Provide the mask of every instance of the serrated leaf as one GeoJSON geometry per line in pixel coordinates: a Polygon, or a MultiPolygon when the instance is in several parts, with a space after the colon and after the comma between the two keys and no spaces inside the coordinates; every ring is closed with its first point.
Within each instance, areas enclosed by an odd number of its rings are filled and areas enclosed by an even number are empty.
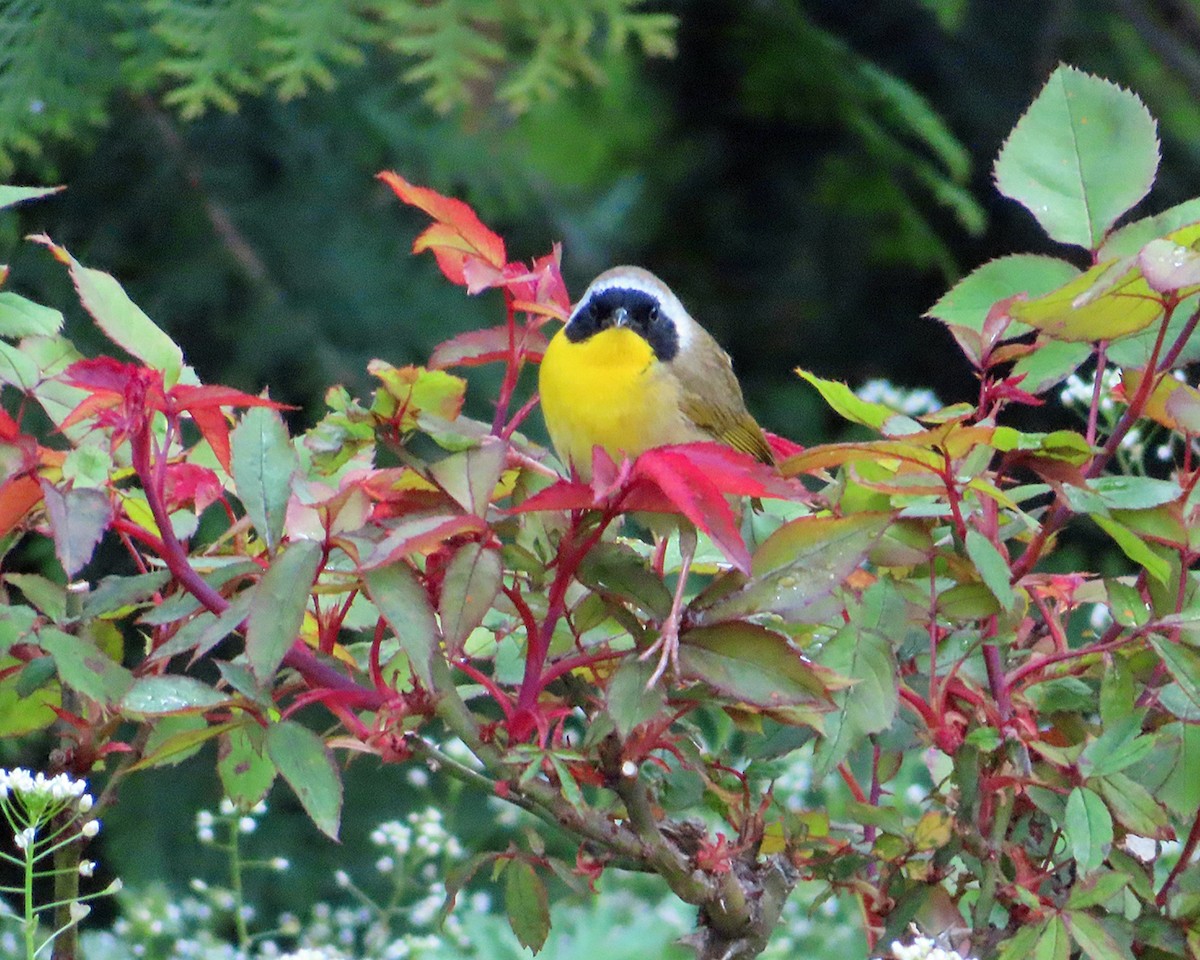
{"type": "Polygon", "coordinates": [[[171,574],[164,570],[131,576],[108,576],[101,580],[84,600],[82,614],[84,620],[113,614],[124,609],[149,601],[151,597],[171,580],[171,574]]]}
{"type": "Polygon", "coordinates": [[[617,543],[600,542],[586,553],[576,574],[581,583],[593,590],[605,592],[635,603],[644,610],[661,618],[668,614],[672,601],[671,594],[662,581],[648,570],[644,559],[628,547],[617,543]]]}
{"type": "Polygon", "coordinates": [[[1081,882],[1076,883],[1071,889],[1067,904],[1068,909],[1077,910],[1104,904],[1123,890],[1130,883],[1130,878],[1122,873],[1104,870],[1095,872],[1081,882]]]}
{"type": "Polygon", "coordinates": [[[1102,865],[1113,840],[1113,825],[1111,816],[1100,796],[1087,787],[1075,787],[1068,796],[1064,824],[1064,830],[1069,847],[1081,874],[1086,874],[1102,865]]]}
{"type": "Polygon", "coordinates": [[[1200,198],[1193,198],[1152,216],[1128,223],[1109,234],[1099,252],[1097,259],[1102,260],[1136,255],[1146,244],[1153,240],[1200,221],[1200,198]]]}
{"type": "Polygon", "coordinates": [[[432,656],[439,655],[440,633],[432,606],[425,590],[417,580],[412,570],[404,562],[368,570],[364,577],[368,595],[392,629],[408,656],[416,677],[427,690],[434,690],[432,664],[432,656]]]}
{"type": "Polygon", "coordinates": [[[18,346],[0,341],[0,383],[7,383],[25,393],[29,392],[40,382],[41,373],[36,363],[18,346]]]}
{"type": "Polygon", "coordinates": [[[1096,782],[1114,818],[1127,830],[1137,835],[1166,840],[1172,836],[1168,818],[1161,805],[1141,783],[1123,773],[1112,773],[1096,782]]]}
{"type": "Polygon", "coordinates": [[[1072,937],[1090,960],[1132,960],[1132,955],[1128,949],[1123,948],[1101,923],[1098,919],[1089,914],[1076,910],[1069,910],[1064,913],[1065,920],[1072,937]]]}
{"type": "Polygon", "coordinates": [[[1138,510],[1151,508],[1176,501],[1183,495],[1178,482],[1140,476],[1111,475],[1098,477],[1088,481],[1088,488],[1097,494],[1106,507],[1113,509],[1138,510]]]}
{"type": "Polygon", "coordinates": [[[550,921],[547,892],[544,884],[532,866],[526,861],[513,859],[504,871],[505,881],[505,908],[513,932],[522,946],[537,953],[544,944],[550,930],[550,921]]]}
{"type": "Polygon", "coordinates": [[[482,517],[486,515],[506,461],[506,444],[494,438],[486,438],[479,446],[444,458],[430,467],[430,475],[466,512],[482,517]]]}
{"type": "Polygon", "coordinates": [[[129,771],[134,771],[167,765],[174,766],[196,754],[202,746],[228,728],[231,724],[215,724],[210,726],[203,717],[190,714],[163,717],[155,723],[140,760],[130,766],[129,771]]]}
{"type": "Polygon", "coordinates": [[[1013,367],[1013,378],[1022,377],[1020,388],[1034,395],[1038,395],[1065,379],[1092,355],[1093,349],[1091,344],[1044,339],[1037,344],[1034,351],[1018,360],[1013,367]]]}
{"type": "Polygon", "coordinates": [[[115,278],[105,272],[82,265],[61,248],[54,248],[56,255],[65,258],[78,294],[83,305],[109,339],[148,366],[163,371],[165,385],[170,388],[178,381],[183,369],[183,358],[181,348],[133,302],[115,278]]]}
{"type": "Polygon", "coordinates": [[[37,636],[38,644],[53,657],[60,678],[64,684],[90,699],[106,706],[118,702],[132,686],[134,679],[131,673],[102,652],[89,640],[81,636],[74,636],[49,627],[39,630],[37,636]]]}
{"type": "Polygon", "coordinates": [[[1159,158],[1156,123],[1137,96],[1111,83],[1061,64],[1011,133],[996,162],[994,173],[998,190],[1027,207],[1052,239],[1095,251],[1118,218],[1145,196],[1154,180],[1159,158]]]}
{"type": "Polygon", "coordinates": [[[153,651],[153,658],[158,659],[171,657],[194,650],[193,660],[203,656],[237,628],[248,617],[255,594],[252,589],[235,595],[226,609],[217,615],[207,610],[200,611],[174,633],[168,640],[153,651]]]}
{"type": "Polygon", "coordinates": [[[251,521],[271,552],[277,548],[282,536],[292,485],[292,476],[298,465],[298,459],[281,417],[277,411],[261,407],[248,410],[231,434],[232,472],[239,498],[245,507],[251,521]]]}
{"type": "Polygon", "coordinates": [[[20,203],[44,197],[66,189],[65,186],[45,187],[25,187],[5,184],[0,186],[0,210],[20,203]]]}
{"type": "Polygon", "coordinates": [[[321,738],[305,727],[293,721],[282,721],[269,726],[266,738],[267,753],[281,775],[293,789],[309,817],[320,830],[332,839],[338,839],[343,794],[341,780],[332,756],[321,738]]]}
{"type": "MultiPolygon", "coordinates": [[[[928,310],[926,315],[938,319],[949,327],[981,333],[990,310],[999,301],[1021,293],[1036,298],[1054,290],[1078,276],[1080,271],[1073,264],[1058,258],[1029,254],[1017,254],[997,258],[981,265],[957,283],[928,310]]],[[[1011,338],[1027,330],[1018,324],[1006,333],[1011,338]]]]}
{"type": "Polygon", "coordinates": [[[312,541],[298,541],[287,546],[275,559],[254,590],[246,628],[246,655],[253,673],[261,683],[273,676],[291,646],[298,638],[310,597],[310,592],[322,558],[321,545],[312,541]]]}
{"type": "Polygon", "coordinates": [[[609,681],[605,693],[606,708],[621,737],[626,739],[635,727],[657,715],[666,704],[665,692],[658,685],[647,689],[647,684],[653,672],[653,664],[627,658],[623,661],[609,681]]]}
{"type": "Polygon", "coordinates": [[[1156,553],[1135,533],[1123,524],[1113,519],[1093,512],[1089,517],[1108,534],[1118,545],[1128,558],[1145,569],[1147,573],[1164,586],[1170,576],[1170,563],[1156,553]]]}
{"type": "Polygon", "coordinates": [[[849,386],[844,383],[824,379],[798,367],[795,372],[801,377],[817,389],[832,409],[847,420],[879,430],[891,417],[895,416],[896,411],[884,404],[866,401],[859,398],[849,386]]]}
{"type": "Polygon", "coordinates": [[[1163,637],[1151,633],[1149,641],[1159,655],[1164,665],[1187,697],[1194,704],[1200,707],[1200,655],[1181,643],[1174,643],[1163,637]]]}
{"type": "Polygon", "coordinates": [[[685,675],[705,682],[725,696],[736,701],[766,708],[811,704],[827,700],[827,690],[819,671],[802,657],[782,636],[755,624],[736,621],[687,631],[682,637],[679,652],[681,671],[685,675]]]}
{"type": "Polygon", "coordinates": [[[750,579],[737,589],[713,599],[700,598],[689,607],[694,622],[703,625],[766,613],[775,613],[786,621],[794,623],[820,621],[828,614],[822,602],[831,595],[862,562],[873,545],[893,521],[892,515],[885,513],[862,513],[844,517],[803,517],[790,521],[770,535],[753,554],[750,579]]]}
{"type": "Polygon", "coordinates": [[[226,702],[225,695],[198,680],[184,676],[164,676],[138,677],[121,700],[121,708],[126,713],[150,716],[201,711],[226,702]]]}
{"type": "Polygon", "coordinates": [[[218,770],[226,796],[240,807],[249,808],[265,798],[276,776],[276,767],[265,751],[265,739],[260,728],[251,730],[249,726],[241,725],[233,728],[222,734],[218,747],[218,770]]]}
{"type": "Polygon", "coordinates": [[[1019,599],[1010,582],[1010,570],[1008,562],[995,545],[984,535],[973,528],[968,530],[965,540],[966,551],[984,583],[1004,610],[1010,612],[1016,609],[1019,599]]]}
{"type": "Polygon", "coordinates": [[[458,656],[466,639],[482,622],[500,589],[503,570],[499,553],[476,542],[463,544],[455,553],[447,565],[443,578],[439,604],[440,623],[447,650],[450,656],[458,656]]]}
{"type": "Polygon", "coordinates": [[[57,624],[66,621],[66,592],[63,586],[37,574],[7,573],[3,577],[6,582],[18,588],[27,600],[42,613],[57,624]]]}
{"type": "Polygon", "coordinates": [[[1148,328],[1164,315],[1163,299],[1150,286],[1132,260],[1102,262],[1055,290],[1035,299],[1012,303],[1009,309],[1011,318],[1036,329],[1052,339],[1069,342],[1091,343],[1103,340],[1115,340],[1135,334],[1148,328]]]}
{"type": "Polygon", "coordinates": [[[10,291],[0,291],[0,337],[16,340],[31,336],[51,336],[60,332],[63,325],[63,316],[60,311],[34,302],[10,291]]]}
{"type": "Polygon", "coordinates": [[[56,554],[68,578],[72,578],[89,562],[96,547],[112,520],[112,511],[108,495],[101,490],[86,488],[69,490],[64,494],[51,484],[42,480],[43,496],[51,526],[56,554]]]}

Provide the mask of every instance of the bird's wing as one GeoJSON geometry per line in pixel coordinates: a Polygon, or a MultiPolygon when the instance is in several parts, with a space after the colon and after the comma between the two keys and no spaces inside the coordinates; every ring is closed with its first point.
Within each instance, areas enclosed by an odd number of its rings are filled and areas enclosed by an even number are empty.
{"type": "Polygon", "coordinates": [[[698,362],[680,357],[675,361],[681,388],[681,412],[702,431],[714,439],[769,464],[775,463],[773,453],[760,427],[746,409],[740,388],[728,356],[713,339],[711,351],[704,351],[706,358],[698,362]]]}

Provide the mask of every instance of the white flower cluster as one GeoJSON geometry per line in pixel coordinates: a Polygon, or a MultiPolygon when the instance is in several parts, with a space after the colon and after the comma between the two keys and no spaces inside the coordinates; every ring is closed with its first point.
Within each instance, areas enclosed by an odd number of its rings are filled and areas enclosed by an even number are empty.
{"type": "Polygon", "coordinates": [[[372,843],[389,851],[376,862],[377,869],[383,873],[391,873],[395,868],[397,860],[402,860],[415,851],[421,860],[434,859],[443,855],[456,859],[464,855],[460,841],[446,830],[440,810],[431,807],[419,812],[413,812],[408,815],[405,823],[390,821],[381,824],[369,835],[372,843]]]}
{"type": "MultiPolygon", "coordinates": [[[[197,838],[202,844],[211,845],[216,842],[215,829],[218,821],[235,826],[238,833],[247,834],[254,832],[257,826],[257,819],[262,817],[267,811],[266,803],[261,800],[250,809],[248,814],[241,814],[235,804],[228,798],[222,798],[216,815],[211,810],[200,809],[196,815],[196,826],[197,838]]],[[[286,869],[286,862],[284,867],[277,869],[286,869]]]]}
{"type": "Polygon", "coordinates": [[[335,948],[330,946],[317,947],[319,948],[306,947],[282,955],[279,960],[344,960],[345,955],[335,948]]]}
{"type": "Polygon", "coordinates": [[[916,935],[910,944],[906,945],[900,941],[894,941],[891,946],[891,953],[895,960],[969,960],[969,958],[964,958],[955,950],[938,946],[934,940],[927,937],[916,935]]]}
{"type": "Polygon", "coordinates": [[[87,813],[93,807],[93,798],[85,792],[87,788],[86,781],[73,779],[64,773],[47,778],[43,772],[34,773],[23,768],[10,770],[0,769],[0,799],[5,799],[11,794],[22,800],[27,808],[64,804],[74,800],[78,813],[87,813]]]}
{"type": "Polygon", "coordinates": [[[855,392],[860,399],[872,403],[880,403],[908,416],[918,416],[938,410],[942,405],[937,396],[930,389],[906,389],[895,385],[885,379],[872,379],[860,386],[855,392]]]}
{"type": "MultiPolygon", "coordinates": [[[[1060,394],[1061,402],[1067,407],[1076,406],[1086,409],[1090,408],[1095,390],[1095,378],[1094,373],[1088,381],[1073,373],[1066,380],[1060,394]]],[[[1114,368],[1109,368],[1104,371],[1101,381],[1099,412],[1106,414],[1111,413],[1115,408],[1115,402],[1112,397],[1113,392],[1121,382],[1120,373],[1114,368]]]]}

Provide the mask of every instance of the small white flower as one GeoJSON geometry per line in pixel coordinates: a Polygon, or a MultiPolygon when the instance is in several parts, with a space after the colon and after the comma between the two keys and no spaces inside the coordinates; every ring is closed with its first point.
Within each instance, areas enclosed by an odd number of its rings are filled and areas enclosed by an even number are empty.
{"type": "Polygon", "coordinates": [[[391,873],[395,868],[395,860],[390,856],[383,856],[378,859],[375,865],[378,872],[385,874],[391,873]]]}
{"type": "Polygon", "coordinates": [[[351,879],[349,875],[346,871],[339,869],[334,873],[335,882],[339,888],[348,888],[351,884],[351,879]]]}
{"type": "Polygon", "coordinates": [[[119,878],[115,878],[104,891],[104,895],[114,895],[120,892],[123,888],[123,881],[119,878]]]}
{"type": "Polygon", "coordinates": [[[77,806],[78,812],[85,814],[91,810],[94,804],[94,800],[90,794],[83,794],[79,799],[77,806]]]}
{"type": "Polygon", "coordinates": [[[37,831],[35,826],[29,826],[17,832],[14,838],[14,843],[19,850],[29,850],[31,846],[35,843],[37,831]]]}
{"type": "Polygon", "coordinates": [[[250,813],[257,817],[264,815],[267,811],[267,805],[264,800],[260,800],[251,808],[250,813]]]}
{"type": "Polygon", "coordinates": [[[100,832],[101,826],[101,821],[94,819],[86,822],[81,829],[82,836],[89,838],[93,838],[100,832]]]}
{"type": "Polygon", "coordinates": [[[70,903],[68,908],[70,917],[73,922],[78,923],[90,914],[91,910],[91,906],[76,901],[70,903]]]}
{"type": "Polygon", "coordinates": [[[245,816],[240,818],[238,823],[239,831],[244,834],[252,833],[256,828],[257,822],[252,816],[245,816]]]}
{"type": "Polygon", "coordinates": [[[408,771],[407,776],[410,785],[419,788],[423,788],[427,786],[430,779],[428,771],[423,768],[418,767],[414,767],[408,771]]]}
{"type": "Polygon", "coordinates": [[[94,874],[94,870],[96,865],[94,861],[85,859],[80,861],[78,869],[80,876],[85,877],[92,877],[94,874]]]}
{"type": "Polygon", "coordinates": [[[278,872],[284,872],[288,870],[290,866],[290,861],[284,857],[279,856],[271,859],[270,862],[270,868],[278,872]]]}
{"type": "Polygon", "coordinates": [[[219,812],[222,816],[231,816],[236,812],[236,808],[232,800],[227,797],[221,800],[218,808],[219,812]]]}

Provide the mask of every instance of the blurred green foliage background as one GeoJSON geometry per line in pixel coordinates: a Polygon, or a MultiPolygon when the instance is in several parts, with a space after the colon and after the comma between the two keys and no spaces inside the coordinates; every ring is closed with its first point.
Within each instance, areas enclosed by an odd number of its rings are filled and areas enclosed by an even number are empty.
{"type": "MultiPolygon", "coordinates": [[[[994,256],[1039,247],[1031,217],[990,188],[991,163],[1007,133],[1060,58],[1135,89],[1161,121],[1163,172],[1139,215],[1200,193],[1200,2],[1193,0],[823,0],[684,0],[643,4],[621,0],[0,0],[0,182],[68,185],[64,193],[0,217],[0,251],[9,259],[11,288],[69,311],[70,332],[86,351],[103,349],[65,290],[63,270],[21,236],[45,231],[87,264],[113,273],[142,307],[180,343],[201,377],[298,404],[297,427],[316,419],[325,389],[337,382],[365,392],[369,358],[418,363],[453,332],[499,322],[498,294],[468,299],[408,246],[425,221],[373,179],[382,168],[466,200],[508,241],[510,255],[530,259],[562,241],[564,273],[575,296],[597,271],[624,261],[657,271],[733,355],[752,409],[768,429],[810,444],[838,428],[791,371],[797,364],[856,385],[871,377],[935,389],[946,402],[969,395],[974,382],[947,334],[921,315],[956,277],[994,256]]],[[[183,811],[215,800],[215,783],[175,773],[130,789],[113,817],[114,865],[131,882],[193,873],[196,857],[177,855],[191,832],[190,813],[172,819],[139,814],[167,802],[183,811]]],[[[402,773],[360,760],[347,800],[392,815],[409,804],[402,773]]],[[[311,830],[281,795],[274,853],[319,859],[311,830]]],[[[473,412],[485,417],[495,380],[474,373],[473,412]]],[[[376,822],[369,813],[347,817],[349,851],[376,822]]],[[[290,893],[278,885],[264,894],[286,904],[290,893]]]]}

